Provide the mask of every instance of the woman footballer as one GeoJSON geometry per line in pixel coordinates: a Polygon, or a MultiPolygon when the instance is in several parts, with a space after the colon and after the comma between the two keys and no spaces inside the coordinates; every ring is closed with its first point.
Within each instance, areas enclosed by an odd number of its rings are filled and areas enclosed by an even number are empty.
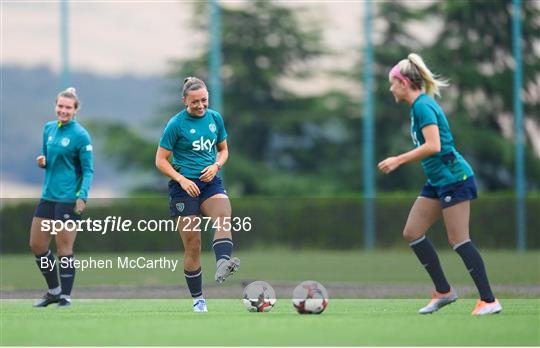
{"type": "Polygon", "coordinates": [[[199,215],[210,217],[216,227],[213,244],[216,260],[215,280],[220,284],[239,269],[240,259],[231,256],[233,247],[231,229],[226,227],[231,218],[231,205],[218,173],[228,158],[227,135],[222,117],[219,113],[208,108],[209,101],[207,88],[203,81],[194,77],[189,77],[184,80],[182,98],[185,108],[170,119],[161,137],[156,156],[156,167],[171,179],[169,183],[170,209],[172,217],[178,217],[180,236],[184,246],[184,271],[187,284],[193,300],[193,308],[195,312],[207,312],[207,305],[202,293],[202,275],[200,259],[201,247],[201,233],[196,222],[199,215]],[[168,160],[172,154],[172,165],[168,160]]]}
{"type": "Polygon", "coordinates": [[[93,177],[93,151],[90,137],[85,128],[76,121],[74,117],[79,108],[79,102],[75,88],[68,88],[57,95],[55,108],[57,120],[49,122],[44,126],[42,152],[37,158],[37,165],[45,170],[45,179],[42,191],[41,199],[35,211],[31,226],[30,241],[30,247],[36,258],[36,262],[47,283],[49,289],[43,298],[33,305],[37,307],[45,307],[53,303],[57,303],[59,307],[67,307],[71,305],[70,299],[75,273],[73,249],[77,231],[65,230],[56,233],[55,238],[59,262],[56,262],[54,255],[49,247],[52,238],[50,232],[44,230],[42,222],[46,220],[52,220],[73,221],[80,220],[81,214],[85,208],[89,190],[93,177]]]}
{"type": "Polygon", "coordinates": [[[432,313],[457,300],[457,294],[449,284],[442,270],[435,248],[426,236],[427,230],[442,216],[446,228],[448,239],[454,250],[460,255],[478,290],[480,297],[471,315],[483,315],[501,312],[502,308],[492,292],[482,258],[469,236],[470,201],[478,197],[473,172],[469,164],[456,149],[447,119],[442,109],[432,96],[439,95],[439,88],[448,86],[447,82],[436,78],[419,55],[412,53],[392,68],[389,74],[390,88],[396,102],[405,102],[411,106],[411,134],[415,149],[381,161],[377,166],[381,171],[387,174],[397,169],[400,165],[411,162],[420,161],[428,180],[412,207],[403,232],[405,238],[430,276],[435,286],[431,301],[424,307],[419,310],[420,314],[432,313]]]}

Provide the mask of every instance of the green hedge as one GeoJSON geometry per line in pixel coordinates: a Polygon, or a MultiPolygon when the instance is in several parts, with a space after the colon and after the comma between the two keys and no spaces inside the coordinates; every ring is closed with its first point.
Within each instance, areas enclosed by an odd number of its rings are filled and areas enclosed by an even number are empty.
{"type": "MultiPolygon", "coordinates": [[[[251,218],[252,230],[235,233],[236,248],[263,248],[275,245],[297,248],[342,249],[363,248],[363,210],[361,198],[304,198],[300,199],[254,198],[232,199],[233,216],[251,218]]],[[[485,195],[472,203],[471,220],[471,234],[476,244],[486,248],[515,248],[516,242],[514,200],[510,197],[485,195]]],[[[77,238],[76,251],[176,251],[182,246],[178,234],[172,231],[150,232],[110,232],[103,235],[96,232],[81,231],[77,238]]],[[[37,200],[8,201],[4,199],[0,213],[0,244],[2,253],[28,252],[28,240],[31,221],[37,200]]],[[[91,200],[83,218],[104,219],[108,216],[115,216],[133,220],[169,219],[167,199],[134,199],[91,200]]],[[[401,235],[410,208],[415,197],[377,197],[376,202],[376,244],[378,248],[406,247],[401,235]]],[[[529,197],[526,202],[528,213],[527,222],[528,232],[527,241],[529,249],[538,249],[540,245],[539,231],[540,223],[540,197],[529,197]]],[[[443,223],[439,222],[429,232],[430,237],[441,247],[447,244],[443,223]]],[[[203,248],[210,249],[212,233],[207,231],[203,233],[203,248]]]]}

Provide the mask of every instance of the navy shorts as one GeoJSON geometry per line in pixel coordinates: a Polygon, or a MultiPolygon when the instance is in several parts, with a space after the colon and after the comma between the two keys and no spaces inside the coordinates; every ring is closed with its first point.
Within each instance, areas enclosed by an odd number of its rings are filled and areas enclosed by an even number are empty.
{"type": "Polygon", "coordinates": [[[184,190],[182,188],[179,183],[173,180],[170,180],[168,185],[169,191],[170,212],[172,217],[181,216],[200,215],[201,211],[200,206],[205,200],[217,194],[226,194],[226,191],[220,178],[216,176],[211,182],[204,182],[198,179],[189,179],[197,185],[201,193],[196,197],[192,197],[184,190]]]}
{"type": "Polygon", "coordinates": [[[81,219],[81,215],[74,212],[75,202],[71,203],[66,203],[50,201],[43,199],[41,199],[36,208],[33,216],[46,219],[67,221],[70,220],[75,221],[81,219]]]}
{"type": "Polygon", "coordinates": [[[474,177],[472,176],[463,181],[447,185],[439,186],[433,186],[428,183],[424,186],[420,194],[421,197],[439,199],[442,209],[447,208],[464,201],[472,200],[477,198],[477,190],[474,177]]]}

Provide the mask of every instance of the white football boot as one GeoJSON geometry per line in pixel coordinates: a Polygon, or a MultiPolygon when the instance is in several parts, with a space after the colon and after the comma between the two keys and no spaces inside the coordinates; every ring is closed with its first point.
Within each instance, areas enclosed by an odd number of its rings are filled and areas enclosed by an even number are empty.
{"type": "Polygon", "coordinates": [[[478,300],[476,305],[475,308],[471,314],[476,316],[479,315],[497,314],[501,312],[502,311],[502,307],[497,299],[494,300],[496,301],[489,303],[488,303],[484,301],[478,300]]]}
{"type": "Polygon", "coordinates": [[[203,298],[199,298],[197,299],[193,299],[193,311],[196,312],[208,312],[208,311],[205,299],[203,298]]]}
{"type": "Polygon", "coordinates": [[[234,257],[228,260],[224,259],[218,260],[217,265],[215,276],[215,280],[220,284],[224,282],[227,278],[233,274],[239,269],[240,265],[240,258],[234,257]]]}
{"type": "Polygon", "coordinates": [[[419,310],[419,314],[429,314],[433,313],[437,311],[443,307],[452,303],[456,301],[458,297],[454,290],[451,288],[449,292],[445,293],[440,293],[436,291],[433,291],[431,301],[424,307],[419,310]]]}

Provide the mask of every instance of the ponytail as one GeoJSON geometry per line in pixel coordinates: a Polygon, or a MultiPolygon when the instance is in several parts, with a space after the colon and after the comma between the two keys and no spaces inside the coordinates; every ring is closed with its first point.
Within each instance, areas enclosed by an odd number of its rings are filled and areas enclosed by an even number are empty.
{"type": "Polygon", "coordinates": [[[440,97],[440,88],[449,86],[448,80],[437,75],[431,72],[426,65],[423,60],[418,54],[410,53],[406,59],[400,61],[391,71],[388,78],[396,77],[401,80],[410,84],[413,89],[417,89],[424,90],[427,95],[440,97]]]}
{"type": "Polygon", "coordinates": [[[449,86],[448,80],[437,75],[431,72],[422,59],[419,55],[414,53],[410,53],[407,58],[418,72],[422,78],[425,91],[427,95],[433,96],[435,95],[440,97],[440,88],[449,86]]]}

